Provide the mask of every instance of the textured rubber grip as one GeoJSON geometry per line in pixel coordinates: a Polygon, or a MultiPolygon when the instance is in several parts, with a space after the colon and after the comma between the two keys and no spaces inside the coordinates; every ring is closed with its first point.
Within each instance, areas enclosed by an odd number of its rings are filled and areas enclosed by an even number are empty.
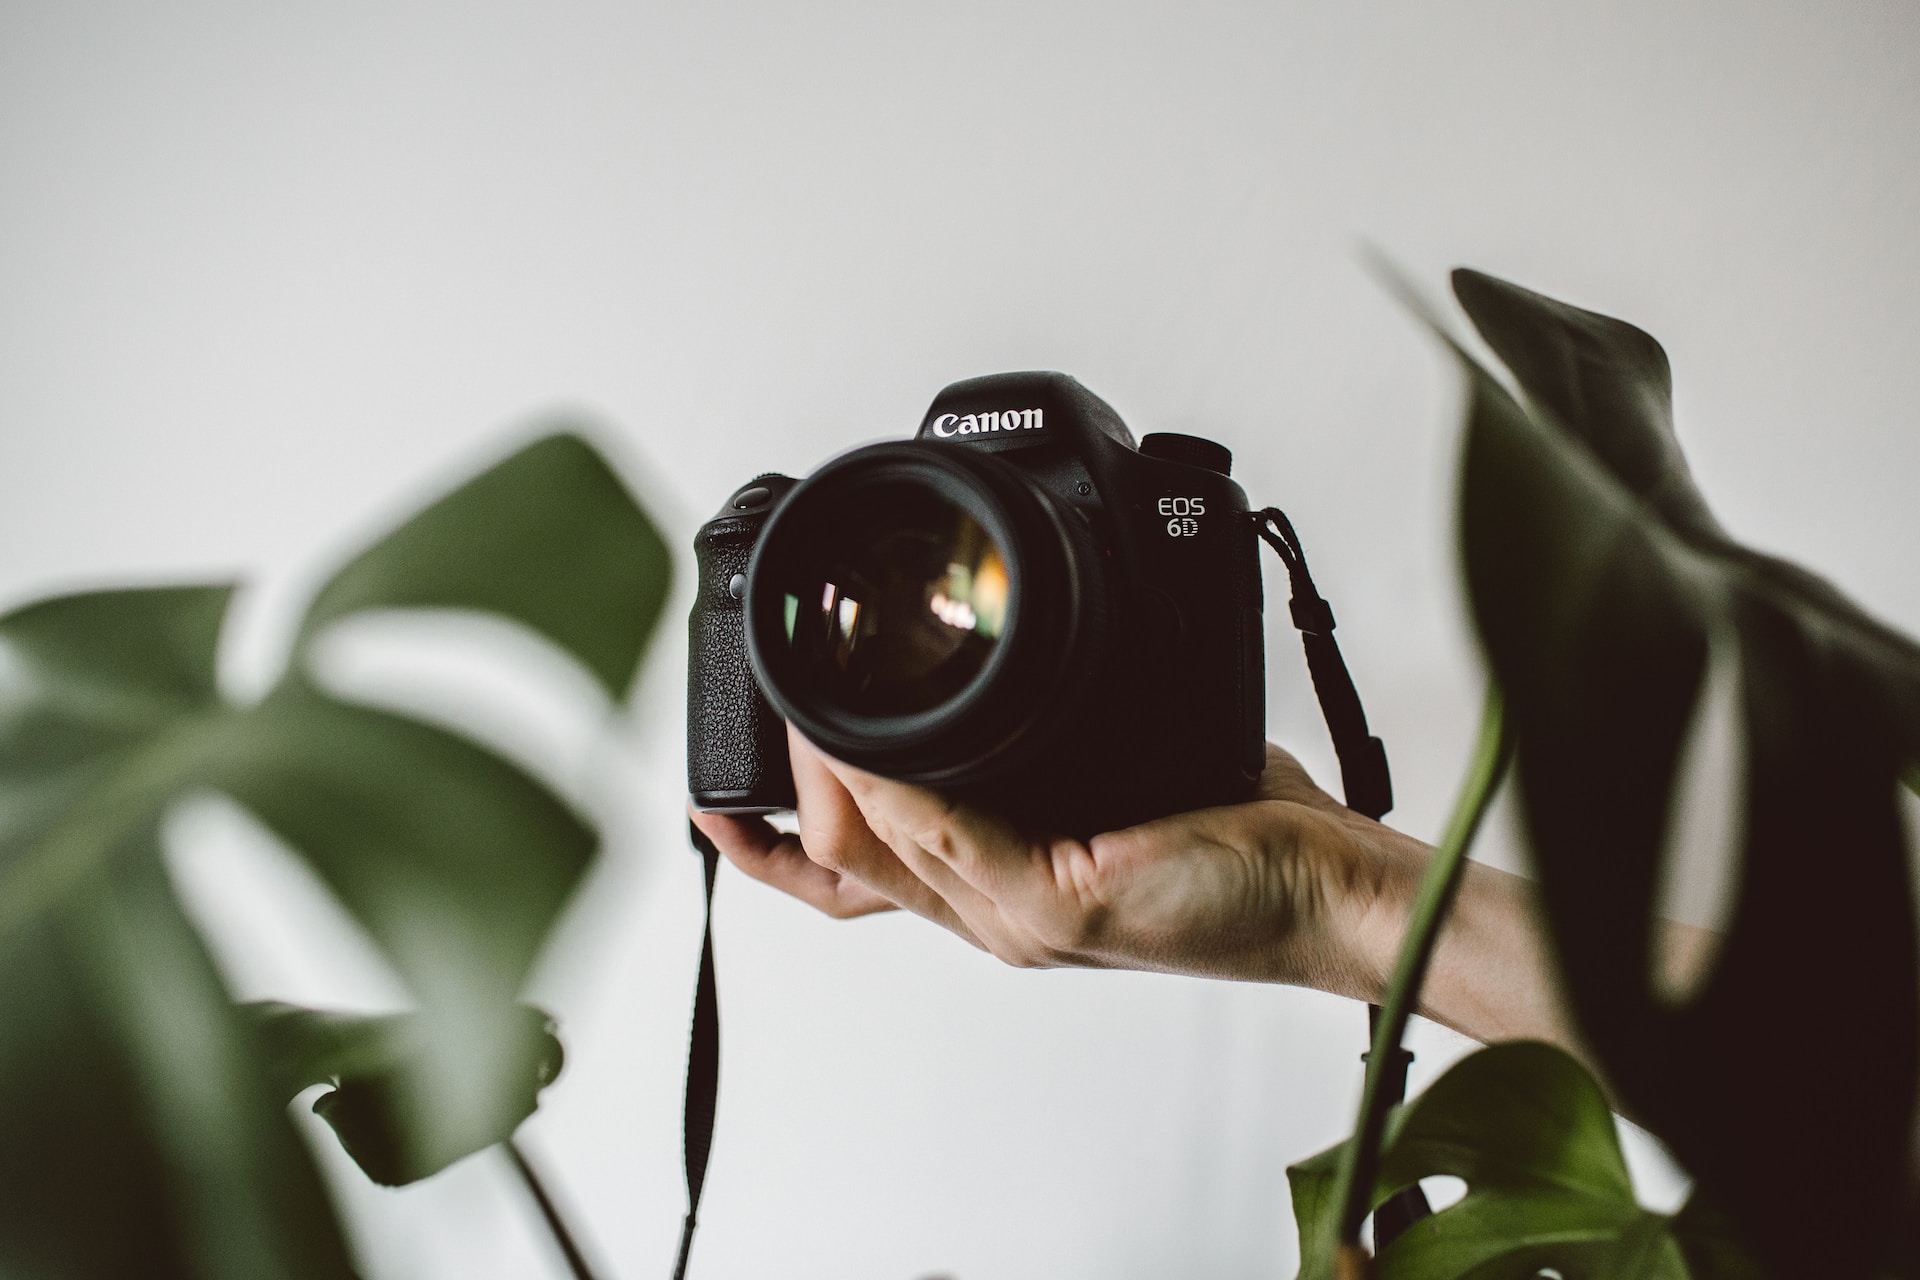
{"type": "Polygon", "coordinates": [[[784,723],[763,695],[751,668],[745,631],[743,599],[736,595],[736,579],[742,582],[764,518],[743,517],[710,521],[696,536],[697,591],[689,619],[688,724],[687,763],[689,792],[696,807],[708,811],[746,813],[788,810],[795,806],[784,723]]]}

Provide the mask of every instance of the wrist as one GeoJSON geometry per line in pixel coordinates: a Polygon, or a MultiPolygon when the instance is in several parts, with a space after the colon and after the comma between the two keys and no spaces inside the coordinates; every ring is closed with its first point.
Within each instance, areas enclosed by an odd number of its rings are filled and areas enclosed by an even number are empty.
{"type": "MultiPolygon", "coordinates": [[[[1438,935],[1413,1011],[1481,1042],[1528,1037],[1547,1040],[1585,1058],[1585,1051],[1566,1018],[1553,976],[1531,882],[1523,877],[1469,860],[1438,935]]],[[[1356,895],[1348,941],[1351,987],[1341,993],[1376,1004],[1383,1003],[1403,948],[1411,914],[1432,848],[1412,837],[1355,815],[1350,825],[1357,858],[1370,868],[1365,892],[1356,895]]]]}
{"type": "Polygon", "coordinates": [[[1338,985],[1327,990],[1376,1005],[1384,999],[1405,935],[1410,913],[1431,848],[1415,838],[1347,810],[1340,815],[1338,856],[1344,864],[1341,906],[1333,915],[1332,939],[1338,985]]]}

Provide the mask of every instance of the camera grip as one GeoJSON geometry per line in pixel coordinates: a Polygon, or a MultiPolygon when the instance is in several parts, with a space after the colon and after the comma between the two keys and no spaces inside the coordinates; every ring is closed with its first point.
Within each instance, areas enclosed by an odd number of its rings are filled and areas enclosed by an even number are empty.
{"type": "Polygon", "coordinates": [[[754,675],[748,653],[744,614],[744,576],[765,517],[716,518],[696,534],[697,591],[689,622],[688,733],[687,752],[688,787],[695,808],[710,812],[764,813],[793,809],[795,804],[784,721],[765,698],[754,675]]]}

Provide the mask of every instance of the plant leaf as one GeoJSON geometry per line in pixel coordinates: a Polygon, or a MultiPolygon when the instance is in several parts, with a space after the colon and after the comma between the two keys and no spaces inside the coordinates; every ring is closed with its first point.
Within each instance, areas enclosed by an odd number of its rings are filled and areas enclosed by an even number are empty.
{"type": "Polygon", "coordinates": [[[204,718],[219,709],[214,688],[214,646],[232,587],[219,585],[73,595],[41,601],[0,617],[0,941],[98,865],[104,848],[117,845],[148,824],[176,774],[200,748],[204,718]]]}
{"type": "MultiPolygon", "coordinates": [[[[1415,1101],[1399,1109],[1389,1130],[1369,1204],[1376,1208],[1399,1190],[1433,1176],[1459,1176],[1469,1189],[1457,1203],[1415,1223],[1381,1253],[1371,1274],[1378,1280],[1530,1280],[1545,1267],[1569,1277],[1618,1277],[1622,1280],[1751,1280],[1758,1272],[1738,1269],[1747,1259],[1716,1219],[1691,1205],[1673,1217],[1644,1211],[1635,1200],[1610,1112],[1599,1088],[1579,1064],[1556,1047],[1525,1041],[1494,1045],[1460,1061],[1415,1101]]],[[[1303,1277],[1329,1275],[1336,1232],[1330,1202],[1341,1146],[1288,1169],[1300,1231],[1303,1277]]]]}
{"type": "Polygon", "coordinates": [[[373,1181],[388,1186],[400,1186],[432,1175],[462,1157],[507,1140],[537,1107],[539,1093],[558,1076],[565,1059],[548,1014],[526,1005],[515,1006],[512,1021],[522,1048],[513,1057],[531,1066],[513,1090],[512,1105],[481,1117],[470,1131],[442,1135],[438,1149],[422,1150],[412,1139],[406,1118],[416,1108],[410,1096],[418,1080],[432,1076],[419,1060],[433,1051],[431,1038],[418,1014],[356,1015],[307,1009],[277,1002],[261,1002],[245,1006],[256,1020],[267,1051],[271,1074],[281,1094],[289,1099],[313,1084],[333,1084],[311,1107],[334,1129],[345,1149],[373,1181]]]}
{"type": "MultiPolygon", "coordinates": [[[[184,793],[210,787],[230,793],[305,857],[384,950],[421,1004],[412,1051],[383,1078],[397,1172],[431,1166],[486,1132],[512,1132],[548,1052],[513,1003],[541,944],[594,854],[596,834],[575,812],[517,766],[444,729],[329,698],[294,670],[276,691],[253,707],[226,703],[215,683],[215,645],[231,589],[211,586],[94,592],[41,601],[0,617],[0,966],[52,982],[78,1002],[81,961],[188,994],[169,1004],[120,1000],[73,1007],[71,1035],[61,1038],[57,1005],[36,1006],[49,1066],[107,1090],[88,1110],[35,1107],[36,1066],[0,1070],[0,1149],[34,1151],[70,1129],[71,1150],[100,1158],[98,1115],[149,1124],[151,1161],[132,1151],[126,1179],[101,1177],[93,1200],[71,1179],[28,1247],[89,1259],[101,1215],[125,1226],[126,1248],[159,1259],[219,1255],[221,1233],[282,1212],[281,1186],[297,1175],[272,1170],[243,1143],[230,1154],[259,1166],[259,1176],[240,1176],[201,1149],[210,1137],[169,1118],[212,1114],[171,1093],[196,1085],[192,1071],[141,1074],[102,1058],[111,1050],[147,1066],[200,1056],[210,1082],[264,1072],[248,1028],[237,1029],[210,969],[156,959],[149,975],[128,940],[61,922],[101,918],[125,884],[120,912],[179,916],[151,838],[167,806],[184,793]],[[175,1168],[206,1202],[148,1195],[175,1168]],[[177,1026],[155,1013],[179,1007],[177,1026]]],[[[433,573],[457,583],[438,603],[503,608],[569,647],[611,687],[624,688],[667,587],[663,549],[646,519],[577,440],[533,446],[448,499],[453,513],[430,511],[355,563],[353,604],[431,603],[433,573]],[[568,589],[595,596],[591,606],[570,611],[556,597],[568,589]],[[543,524],[538,508],[566,513],[543,524]]],[[[74,1275],[147,1274],[75,1264],[74,1275]]],[[[333,1255],[316,1245],[311,1262],[318,1276],[333,1255]]],[[[299,1242],[307,1230],[290,1218],[285,1237],[299,1242]]],[[[264,1253],[252,1274],[279,1275],[264,1253]]],[[[228,1089],[243,1115],[251,1094],[228,1089]]],[[[353,1131],[351,1101],[337,1128],[353,1131]]]]}
{"type": "Polygon", "coordinates": [[[441,729],[375,709],[342,704],[293,683],[274,694],[236,730],[207,779],[245,805],[308,861],[381,946],[430,1016],[421,1026],[439,1048],[409,1058],[413,1164],[428,1164],[516,1112],[520,1084],[534,1069],[535,1046],[522,1033],[514,1001],[546,934],[591,860],[597,837],[576,814],[517,766],[441,729]]]}
{"type": "Polygon", "coordinates": [[[326,626],[355,612],[378,608],[435,607],[486,611],[517,621],[552,641],[585,665],[613,699],[625,697],[664,602],[671,575],[671,556],[659,533],[600,455],[578,435],[562,433],[540,439],[434,503],[347,564],[324,586],[310,607],[295,647],[302,655],[326,626]]]}
{"type": "Polygon", "coordinates": [[[182,1280],[346,1280],[352,1272],[308,1151],[290,1124],[283,1101],[265,1086],[252,1029],[231,1004],[163,878],[149,827],[79,890],[32,916],[0,952],[0,1275],[75,1277],[178,1277],[182,1280]]]}
{"type": "Polygon", "coordinates": [[[1767,1272],[1739,1235],[1737,1226],[1731,1218],[1696,1191],[1673,1219],[1673,1231],[1692,1275],[1727,1280],[1767,1280],[1767,1272]]]}
{"type": "MultiPolygon", "coordinates": [[[[1339,1184],[1341,1160],[1352,1139],[1288,1167],[1287,1172],[1299,1244],[1300,1262],[1297,1274],[1298,1280],[1324,1280],[1334,1275],[1339,1233],[1339,1184]]],[[[1401,1108],[1390,1115],[1386,1134],[1390,1141],[1401,1108]]]]}
{"type": "Polygon", "coordinates": [[[1463,307],[1530,396],[1531,413],[1472,362],[1460,515],[1462,546],[1475,621],[1518,728],[1517,772],[1529,841],[1574,1011],[1614,1084],[1784,1274],[1864,1275],[1894,1218],[1920,1077],[1920,994],[1907,854],[1894,794],[1899,774],[1920,751],[1920,650],[1808,572],[1733,543],[1708,514],[1673,441],[1666,356],[1643,331],[1470,271],[1454,279],[1463,307]],[[1727,940],[1702,992],[1682,1008],[1663,1001],[1652,983],[1653,915],[1680,754],[1714,648],[1739,659],[1747,766],[1742,872],[1727,940]],[[1786,1014],[1792,1029],[1754,1052],[1750,1038],[1786,1014]]]}

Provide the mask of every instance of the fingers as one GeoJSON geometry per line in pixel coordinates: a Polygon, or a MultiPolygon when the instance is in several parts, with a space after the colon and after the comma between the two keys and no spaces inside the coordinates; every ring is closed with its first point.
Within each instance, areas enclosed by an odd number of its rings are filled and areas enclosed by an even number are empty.
{"type": "Polygon", "coordinates": [[[865,814],[831,767],[832,763],[797,732],[789,729],[790,760],[798,799],[799,840],[807,856],[822,868],[864,884],[891,902],[942,925],[977,946],[980,941],[945,894],[903,862],[887,841],[874,830],[865,814]]]}
{"type": "Polygon", "coordinates": [[[923,789],[890,781],[821,756],[820,761],[846,789],[870,829],[885,842],[908,870],[933,889],[988,950],[1009,963],[1031,966],[1090,960],[1086,947],[1106,916],[1097,891],[1098,869],[1086,844],[1070,840],[1034,841],[1000,818],[923,789]]]}
{"type": "Polygon", "coordinates": [[[844,919],[894,909],[895,903],[856,880],[842,876],[808,858],[798,837],[777,832],[762,818],[692,812],[690,817],[732,863],[749,876],[781,890],[832,917],[844,919]]]}
{"type": "Polygon", "coordinates": [[[837,761],[823,760],[850,794],[870,826],[904,857],[922,854],[976,892],[996,901],[1054,895],[1058,888],[1045,848],[1032,842],[1006,821],[972,806],[956,803],[933,791],[886,780],[837,761]]]}

